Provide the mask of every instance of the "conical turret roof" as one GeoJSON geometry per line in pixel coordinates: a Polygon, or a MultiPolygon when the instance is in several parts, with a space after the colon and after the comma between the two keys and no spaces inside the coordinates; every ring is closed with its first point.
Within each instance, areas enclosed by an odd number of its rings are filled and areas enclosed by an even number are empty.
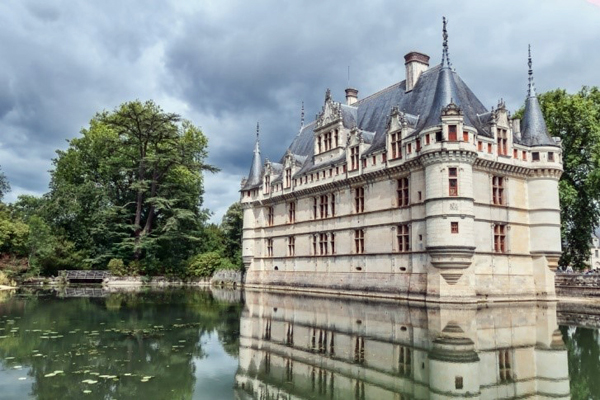
{"type": "Polygon", "coordinates": [[[245,185],[243,189],[247,189],[256,186],[260,184],[262,179],[262,173],[263,165],[261,156],[260,152],[259,133],[259,124],[257,123],[256,139],[252,162],[250,171],[245,185]]]}
{"type": "Polygon", "coordinates": [[[529,57],[528,61],[529,69],[529,78],[528,91],[523,118],[521,124],[521,142],[528,146],[555,146],[556,144],[553,139],[549,135],[538,99],[536,93],[533,81],[532,61],[530,47],[529,50],[529,57]]]}

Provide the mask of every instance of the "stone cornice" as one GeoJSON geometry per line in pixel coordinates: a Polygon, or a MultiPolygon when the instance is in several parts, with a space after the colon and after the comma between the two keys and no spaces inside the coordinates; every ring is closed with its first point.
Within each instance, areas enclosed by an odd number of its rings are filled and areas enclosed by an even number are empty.
{"type": "Polygon", "coordinates": [[[420,163],[425,166],[432,165],[437,163],[454,162],[461,162],[466,163],[473,164],[477,158],[477,154],[476,152],[463,149],[452,150],[446,149],[440,149],[442,150],[429,152],[423,154],[419,157],[420,163]]]}

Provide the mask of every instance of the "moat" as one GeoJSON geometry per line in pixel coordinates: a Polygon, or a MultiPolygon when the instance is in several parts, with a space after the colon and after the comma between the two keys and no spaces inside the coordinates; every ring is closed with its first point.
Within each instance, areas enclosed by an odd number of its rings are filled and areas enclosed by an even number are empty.
{"type": "Polygon", "coordinates": [[[99,288],[85,289],[70,288],[62,291],[21,290],[14,292],[0,292],[0,399],[366,399],[535,398],[600,399],[600,337],[595,316],[579,320],[571,310],[555,303],[522,303],[517,305],[428,307],[418,303],[310,296],[247,290],[145,290],[138,292],[106,292],[99,288]]]}

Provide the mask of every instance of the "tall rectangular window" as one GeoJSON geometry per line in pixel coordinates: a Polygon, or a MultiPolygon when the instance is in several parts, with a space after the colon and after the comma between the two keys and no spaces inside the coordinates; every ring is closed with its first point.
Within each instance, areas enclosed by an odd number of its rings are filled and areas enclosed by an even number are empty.
{"type": "Polygon", "coordinates": [[[330,244],[331,254],[335,254],[336,250],[335,243],[335,233],[331,233],[330,236],[330,244]]]}
{"type": "Polygon", "coordinates": [[[270,175],[266,175],[264,178],[264,193],[267,194],[269,193],[270,189],[270,175]]]}
{"type": "Polygon", "coordinates": [[[522,158],[525,162],[527,159],[527,153],[526,151],[522,151],[522,158]]]}
{"type": "Polygon", "coordinates": [[[313,200],[313,219],[317,219],[318,217],[318,213],[317,215],[318,209],[318,201],[317,197],[314,197],[313,200]]]}
{"type": "Polygon", "coordinates": [[[409,199],[409,180],[406,176],[405,178],[401,178],[397,180],[397,201],[399,207],[408,206],[410,202],[409,199]]]}
{"type": "Polygon", "coordinates": [[[497,205],[501,205],[505,204],[504,199],[504,177],[492,176],[492,196],[493,204],[497,205]]]}
{"type": "Polygon", "coordinates": [[[288,222],[291,223],[295,223],[296,203],[297,202],[293,201],[288,203],[288,222]]]}
{"type": "Polygon", "coordinates": [[[452,167],[448,169],[449,173],[449,196],[458,196],[458,170],[456,167],[452,167]]]}
{"type": "Polygon", "coordinates": [[[317,139],[318,154],[319,153],[323,152],[322,151],[322,139],[320,134],[317,139]]]}
{"type": "Polygon", "coordinates": [[[319,236],[319,254],[322,255],[327,255],[328,253],[328,235],[325,233],[320,233],[319,236]]]}
{"type": "Polygon", "coordinates": [[[416,139],[416,150],[418,153],[421,149],[421,141],[420,139],[416,139]]]}
{"type": "Polygon", "coordinates": [[[335,198],[336,200],[335,194],[331,194],[330,197],[330,204],[331,216],[335,216],[335,210],[336,212],[335,205],[335,198]]]}
{"type": "Polygon", "coordinates": [[[335,147],[338,147],[339,145],[339,133],[338,129],[335,129],[334,133],[334,137],[335,147]]]}
{"type": "Polygon", "coordinates": [[[457,126],[455,125],[449,125],[448,128],[448,140],[451,141],[456,141],[458,140],[457,133],[457,126]]]}
{"type": "Polygon", "coordinates": [[[382,163],[386,163],[387,161],[387,154],[388,153],[384,152],[382,154],[382,163]]]}
{"type": "Polygon", "coordinates": [[[513,157],[514,159],[518,159],[518,151],[517,149],[513,149],[513,157]]]}
{"type": "Polygon", "coordinates": [[[483,145],[482,141],[478,141],[478,151],[481,151],[479,152],[483,151],[483,145]]]}
{"type": "Polygon", "coordinates": [[[488,143],[487,145],[488,153],[491,154],[492,152],[493,147],[491,143],[488,143]]]}
{"type": "Polygon", "coordinates": [[[273,257],[273,239],[267,239],[266,242],[267,253],[267,257],[273,257]]]}
{"type": "Polygon", "coordinates": [[[285,171],[285,187],[287,188],[291,187],[291,174],[292,172],[290,168],[287,168],[285,171]]]}
{"type": "Polygon", "coordinates": [[[290,236],[288,239],[288,256],[294,256],[295,254],[295,238],[294,236],[290,236]]]}
{"type": "Polygon", "coordinates": [[[328,216],[328,197],[327,195],[323,195],[321,196],[320,197],[320,218],[327,218],[328,216]]]}
{"type": "Polygon", "coordinates": [[[401,141],[401,134],[402,133],[398,132],[397,133],[393,133],[391,136],[391,147],[392,159],[401,158],[402,158],[401,141]]]}
{"type": "Polygon", "coordinates": [[[428,145],[430,144],[430,134],[427,134],[425,137],[425,144],[428,145]]]}
{"type": "Polygon", "coordinates": [[[506,229],[505,231],[506,225],[496,224],[494,226],[494,252],[500,253],[504,253],[506,250],[506,229]]]}
{"type": "Polygon", "coordinates": [[[360,254],[364,253],[365,249],[364,234],[364,230],[360,229],[354,231],[355,235],[355,253],[360,254]]]}
{"type": "Polygon", "coordinates": [[[500,350],[498,354],[498,361],[499,379],[500,383],[512,381],[512,366],[510,350],[500,350]]]}
{"type": "Polygon", "coordinates": [[[507,141],[508,143],[507,134],[507,130],[505,129],[497,129],[497,147],[498,155],[504,155],[504,156],[508,155],[508,150],[507,141]]]}
{"type": "Polygon", "coordinates": [[[359,188],[355,188],[355,211],[356,213],[360,213],[364,212],[364,187],[357,187],[359,188]]]}
{"type": "Polygon", "coordinates": [[[410,347],[400,346],[399,347],[398,372],[400,376],[410,377],[412,370],[412,351],[410,347]]]}
{"type": "Polygon", "coordinates": [[[397,236],[398,252],[406,252],[410,251],[410,228],[408,224],[397,225],[397,236]]]}
{"type": "Polygon", "coordinates": [[[312,253],[313,255],[317,255],[318,254],[317,250],[318,242],[317,236],[318,235],[314,234],[312,236],[312,247],[313,251],[312,253]]]}
{"type": "Polygon", "coordinates": [[[359,146],[355,146],[350,149],[351,166],[351,170],[355,170],[359,168],[359,146]]]}
{"type": "Polygon", "coordinates": [[[469,142],[469,133],[465,131],[463,133],[463,141],[465,142],[469,142]]]}
{"type": "Polygon", "coordinates": [[[268,226],[272,226],[274,222],[274,209],[271,205],[271,207],[267,207],[267,220],[268,226]]]}
{"type": "Polygon", "coordinates": [[[441,131],[437,131],[439,132],[436,132],[436,142],[442,142],[443,140],[443,136],[441,131]]]}

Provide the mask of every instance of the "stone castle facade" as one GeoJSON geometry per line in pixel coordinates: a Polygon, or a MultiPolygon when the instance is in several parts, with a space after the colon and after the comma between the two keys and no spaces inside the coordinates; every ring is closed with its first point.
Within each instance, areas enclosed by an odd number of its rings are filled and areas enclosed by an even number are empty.
{"type": "Polygon", "coordinates": [[[549,137],[534,88],[530,56],[529,61],[529,87],[522,120],[512,118],[502,101],[488,111],[454,70],[450,67],[444,26],[444,50],[441,64],[430,68],[428,56],[414,51],[405,56],[406,79],[360,100],[356,89],[346,89],[346,102],[336,102],[328,89],[322,109],[314,121],[303,125],[279,162],[261,161],[258,134],[250,174],[242,183],[241,201],[244,212],[243,253],[247,285],[386,296],[439,302],[462,302],[555,299],[554,274],[561,251],[558,183],[562,170],[560,141],[549,137]]]}

